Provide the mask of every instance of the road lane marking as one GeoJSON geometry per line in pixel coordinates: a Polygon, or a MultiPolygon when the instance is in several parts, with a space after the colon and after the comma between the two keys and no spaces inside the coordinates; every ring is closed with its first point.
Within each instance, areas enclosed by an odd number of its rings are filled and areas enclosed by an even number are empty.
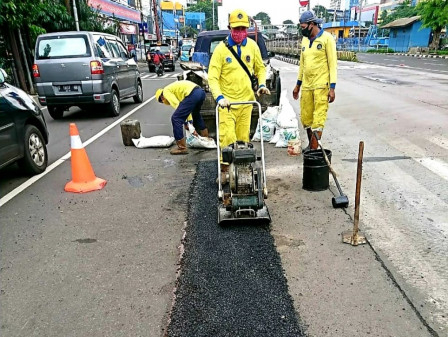
{"type": "Polygon", "coordinates": [[[448,139],[442,136],[434,136],[430,138],[429,141],[436,145],[445,149],[448,150],[448,139]]]}
{"type": "Polygon", "coordinates": [[[148,74],[143,76],[140,78],[145,79],[151,75],[148,74]]]}
{"type": "MultiPolygon", "coordinates": [[[[405,154],[411,157],[412,159],[440,177],[448,181],[448,164],[442,160],[434,157],[428,157],[426,151],[407,140],[402,138],[402,139],[393,140],[389,142],[393,147],[399,150],[405,154]]],[[[434,143],[438,145],[438,143],[434,143]]]]}
{"type": "MultiPolygon", "coordinates": [[[[54,169],[63,163],[71,157],[71,152],[69,152],[63,156],[50,165],[44,172],[38,175],[32,177],[20,185],[0,199],[0,208],[20,193],[46,175],[54,169]]],[[[156,96],[153,96],[114,122],[83,143],[84,147],[96,140],[107,132],[141,108],[153,100],[156,96]]]]}

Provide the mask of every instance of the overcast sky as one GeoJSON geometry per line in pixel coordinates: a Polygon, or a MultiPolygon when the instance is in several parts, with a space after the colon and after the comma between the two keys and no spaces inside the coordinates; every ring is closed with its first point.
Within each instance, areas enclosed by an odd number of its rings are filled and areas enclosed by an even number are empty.
{"type": "MultiPolygon", "coordinates": [[[[269,15],[273,24],[280,24],[284,21],[289,19],[296,23],[298,22],[299,16],[299,9],[300,5],[298,0],[222,0],[224,11],[228,13],[235,9],[240,8],[246,11],[248,15],[253,16],[260,12],[264,12],[269,15]]],[[[317,5],[322,5],[329,9],[329,4],[330,0],[311,0],[311,8],[317,5]]]]}

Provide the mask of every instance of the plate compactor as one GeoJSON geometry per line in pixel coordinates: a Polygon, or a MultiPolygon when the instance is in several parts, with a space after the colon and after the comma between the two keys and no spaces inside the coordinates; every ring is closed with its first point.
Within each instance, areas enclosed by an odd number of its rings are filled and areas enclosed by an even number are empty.
{"type": "MultiPolygon", "coordinates": [[[[217,105],[216,110],[216,117],[218,168],[218,197],[220,201],[218,208],[218,224],[223,224],[238,221],[244,223],[248,222],[267,223],[271,221],[270,215],[265,203],[267,195],[263,140],[261,136],[261,156],[258,156],[257,150],[253,146],[253,144],[239,141],[228,146],[222,149],[222,153],[219,143],[219,110],[217,105]],[[229,163],[229,169],[227,173],[227,180],[229,183],[223,186],[221,179],[220,160],[222,154],[222,163],[229,163]]],[[[248,101],[246,102],[234,102],[230,105],[240,105],[244,104],[257,105],[259,112],[259,130],[263,130],[262,125],[261,106],[259,102],[255,101],[248,101]]]]}

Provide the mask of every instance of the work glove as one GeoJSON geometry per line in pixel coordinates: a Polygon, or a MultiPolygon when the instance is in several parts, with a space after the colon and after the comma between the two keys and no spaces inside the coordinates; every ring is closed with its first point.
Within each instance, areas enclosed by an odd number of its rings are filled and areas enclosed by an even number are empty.
{"type": "Polygon", "coordinates": [[[271,94],[269,89],[263,86],[264,87],[259,87],[259,89],[258,89],[256,94],[258,95],[256,96],[260,96],[262,94],[269,95],[271,94]]]}
{"type": "Polygon", "coordinates": [[[221,98],[218,102],[218,105],[222,108],[228,107],[227,108],[230,106],[230,102],[226,99],[225,98],[221,98]]]}

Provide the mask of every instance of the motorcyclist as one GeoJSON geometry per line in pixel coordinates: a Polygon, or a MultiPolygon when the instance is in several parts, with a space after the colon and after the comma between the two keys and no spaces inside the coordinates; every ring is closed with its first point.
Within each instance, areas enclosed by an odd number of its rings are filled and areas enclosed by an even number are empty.
{"type": "Polygon", "coordinates": [[[162,76],[164,74],[164,70],[163,61],[165,58],[165,56],[161,53],[160,48],[161,47],[156,47],[154,51],[154,55],[152,56],[152,60],[155,67],[155,71],[158,76],[162,76]]]}

